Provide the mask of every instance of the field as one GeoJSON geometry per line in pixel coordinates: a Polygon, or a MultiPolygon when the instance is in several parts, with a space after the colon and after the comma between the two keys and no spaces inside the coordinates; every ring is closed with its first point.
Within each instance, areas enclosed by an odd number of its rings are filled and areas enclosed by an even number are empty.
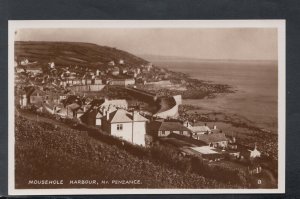
{"type": "Polygon", "coordinates": [[[135,65],[146,64],[147,61],[133,55],[124,51],[119,50],[115,48],[88,43],[74,42],[55,42],[21,41],[17,41],[15,44],[15,54],[19,60],[26,58],[30,61],[36,61],[47,64],[51,61],[58,65],[64,65],[93,66],[100,66],[109,62],[113,60],[117,61],[122,58],[125,62],[125,63],[131,65],[135,65]]]}

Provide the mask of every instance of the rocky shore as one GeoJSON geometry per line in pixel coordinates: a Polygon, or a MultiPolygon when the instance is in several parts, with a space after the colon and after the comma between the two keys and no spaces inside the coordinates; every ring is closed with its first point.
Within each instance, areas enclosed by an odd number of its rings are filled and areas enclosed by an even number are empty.
{"type": "Polygon", "coordinates": [[[235,93],[234,89],[230,86],[225,84],[216,84],[212,82],[202,81],[203,80],[194,79],[183,73],[177,72],[175,72],[167,70],[166,72],[169,77],[168,79],[174,86],[172,89],[161,86],[159,86],[139,85],[139,88],[152,92],[157,93],[159,97],[160,96],[167,96],[182,95],[183,100],[184,99],[196,99],[213,98],[217,95],[223,93],[235,93]],[[179,88],[177,90],[175,87],[175,85],[179,88]]]}

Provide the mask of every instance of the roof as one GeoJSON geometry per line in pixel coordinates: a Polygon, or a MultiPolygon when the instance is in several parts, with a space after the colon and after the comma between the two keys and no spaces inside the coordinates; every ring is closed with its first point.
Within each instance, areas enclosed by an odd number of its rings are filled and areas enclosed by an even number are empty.
{"type": "Polygon", "coordinates": [[[163,121],[165,122],[162,122],[160,127],[159,130],[164,131],[168,130],[177,131],[187,131],[191,132],[190,131],[187,127],[183,126],[180,122],[169,122],[163,121]]]}
{"type": "Polygon", "coordinates": [[[133,119],[132,115],[133,114],[123,109],[117,109],[117,110],[110,113],[109,114],[109,120],[107,120],[111,123],[131,122],[133,121],[140,122],[144,122],[149,120],[147,119],[136,112],[133,119]]]}
{"type": "Polygon", "coordinates": [[[76,103],[73,103],[67,106],[67,107],[71,109],[71,110],[75,110],[80,108],[80,105],[76,103]]]}
{"type": "Polygon", "coordinates": [[[46,92],[39,89],[32,87],[27,88],[25,90],[27,98],[28,97],[29,97],[35,93],[37,93],[37,92],[41,95],[45,95],[46,93],[46,92]]]}
{"type": "Polygon", "coordinates": [[[90,109],[84,113],[81,117],[84,121],[85,117],[86,119],[89,118],[96,118],[96,117],[98,113],[102,115],[99,117],[103,116],[103,115],[99,109],[90,109]]]}
{"type": "Polygon", "coordinates": [[[214,150],[215,148],[208,146],[202,146],[200,147],[189,147],[192,149],[202,154],[217,154],[219,153],[214,150]]]}
{"type": "Polygon", "coordinates": [[[30,63],[32,64],[28,64],[22,67],[25,68],[27,70],[42,70],[42,68],[40,64],[36,63],[30,63]]]}
{"type": "MultiPolygon", "coordinates": [[[[137,112],[135,112],[133,116],[134,119],[132,120],[137,121],[148,121],[148,119],[147,119],[141,115],[137,112]]],[[[132,119],[132,116],[131,117],[132,119]]]]}
{"type": "Polygon", "coordinates": [[[80,107],[77,111],[77,113],[84,113],[84,111],[82,107],[80,107]]]}
{"type": "Polygon", "coordinates": [[[55,106],[55,104],[51,103],[43,103],[43,106],[49,108],[49,109],[53,109],[55,106]]]}
{"type": "Polygon", "coordinates": [[[35,91],[35,88],[33,87],[28,87],[24,89],[26,93],[27,98],[28,97],[32,95],[31,94],[35,91]]]}
{"type": "Polygon", "coordinates": [[[93,99],[90,104],[93,106],[98,106],[102,105],[105,101],[104,99],[93,99]]]}
{"type": "Polygon", "coordinates": [[[210,132],[212,130],[207,126],[192,126],[188,127],[191,131],[196,133],[199,132],[208,132],[206,131],[210,132]]]}
{"type": "Polygon", "coordinates": [[[184,126],[179,122],[169,121],[154,121],[149,124],[149,128],[153,131],[183,131],[187,131],[191,132],[191,130],[184,126]]]}
{"type": "Polygon", "coordinates": [[[210,134],[206,134],[200,135],[198,136],[198,140],[202,141],[208,144],[213,142],[217,142],[226,141],[228,140],[225,135],[224,133],[212,133],[210,134]]]}

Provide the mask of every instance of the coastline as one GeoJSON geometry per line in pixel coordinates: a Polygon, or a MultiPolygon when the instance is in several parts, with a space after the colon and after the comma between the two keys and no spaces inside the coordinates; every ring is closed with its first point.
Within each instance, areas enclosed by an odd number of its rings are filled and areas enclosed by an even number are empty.
{"type": "Polygon", "coordinates": [[[222,90],[213,92],[201,98],[187,97],[183,97],[183,104],[200,106],[203,112],[222,112],[230,115],[234,114],[251,121],[251,125],[254,124],[261,128],[271,130],[269,131],[277,132],[277,107],[277,80],[277,72],[276,62],[272,61],[259,62],[253,61],[238,61],[234,62],[230,61],[224,62],[219,61],[215,62],[212,61],[190,62],[186,60],[180,61],[170,61],[166,61],[154,62],[159,66],[165,67],[169,70],[185,74],[188,79],[197,79],[199,82],[212,85],[226,85],[230,90],[230,92],[222,90]]]}

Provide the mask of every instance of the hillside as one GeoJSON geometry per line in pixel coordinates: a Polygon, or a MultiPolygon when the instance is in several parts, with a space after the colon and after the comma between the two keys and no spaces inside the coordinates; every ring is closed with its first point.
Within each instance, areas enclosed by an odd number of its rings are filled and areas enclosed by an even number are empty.
{"type": "Polygon", "coordinates": [[[27,182],[32,179],[63,180],[65,185],[51,185],[47,188],[61,187],[60,188],[90,187],[97,188],[111,187],[158,188],[229,188],[236,187],[226,183],[221,183],[192,173],[179,171],[161,163],[155,163],[142,157],[138,157],[119,148],[115,145],[109,145],[106,143],[88,136],[87,132],[71,129],[54,121],[41,117],[39,118],[39,122],[35,121],[35,117],[31,117],[29,113],[22,116],[17,116],[16,123],[16,155],[15,159],[16,163],[16,188],[45,188],[45,185],[31,185],[27,182]],[[85,185],[68,184],[69,180],[81,180],[97,180],[99,183],[102,180],[140,180],[142,184],[132,185],[117,185],[111,184],[85,185]]]}
{"type": "Polygon", "coordinates": [[[55,62],[56,65],[81,65],[85,66],[90,65],[101,65],[106,64],[111,61],[117,62],[121,59],[124,60],[126,65],[135,66],[148,63],[143,59],[133,55],[127,52],[113,48],[89,43],[73,42],[51,42],[29,41],[15,41],[15,59],[17,60],[28,59],[30,62],[37,61],[40,63],[44,63],[55,62]]]}

